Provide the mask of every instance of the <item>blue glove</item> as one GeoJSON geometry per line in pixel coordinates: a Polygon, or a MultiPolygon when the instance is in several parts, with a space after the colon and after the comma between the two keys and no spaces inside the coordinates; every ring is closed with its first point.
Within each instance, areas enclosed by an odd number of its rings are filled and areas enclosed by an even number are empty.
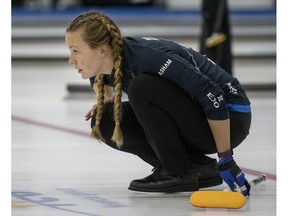
{"type": "Polygon", "coordinates": [[[231,191],[235,191],[238,187],[240,187],[241,193],[245,196],[249,196],[250,194],[250,189],[251,187],[247,180],[246,181],[245,175],[235,162],[232,155],[230,155],[230,156],[222,158],[218,163],[219,171],[220,171],[220,175],[225,182],[227,183],[231,190],[231,191]]]}

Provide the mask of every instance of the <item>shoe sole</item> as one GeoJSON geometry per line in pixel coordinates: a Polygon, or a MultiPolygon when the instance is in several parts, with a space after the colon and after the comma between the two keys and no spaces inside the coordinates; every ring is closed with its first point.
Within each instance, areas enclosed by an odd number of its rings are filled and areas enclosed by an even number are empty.
{"type": "Polygon", "coordinates": [[[197,191],[199,190],[199,186],[196,184],[192,184],[194,185],[179,185],[166,188],[138,188],[130,186],[129,187],[128,189],[130,190],[142,192],[161,192],[168,193],[185,192],[197,191]]]}
{"type": "Polygon", "coordinates": [[[219,176],[216,177],[208,179],[204,179],[199,181],[198,184],[199,184],[199,188],[204,188],[211,187],[219,185],[221,185],[223,182],[222,178],[219,176]]]}

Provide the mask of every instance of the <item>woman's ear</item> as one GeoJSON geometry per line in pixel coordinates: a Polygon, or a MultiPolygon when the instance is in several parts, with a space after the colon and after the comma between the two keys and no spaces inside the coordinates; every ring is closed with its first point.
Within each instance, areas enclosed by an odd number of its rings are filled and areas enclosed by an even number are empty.
{"type": "Polygon", "coordinates": [[[99,47],[99,51],[101,55],[105,56],[109,53],[110,49],[110,47],[108,45],[104,44],[100,46],[99,47]]]}

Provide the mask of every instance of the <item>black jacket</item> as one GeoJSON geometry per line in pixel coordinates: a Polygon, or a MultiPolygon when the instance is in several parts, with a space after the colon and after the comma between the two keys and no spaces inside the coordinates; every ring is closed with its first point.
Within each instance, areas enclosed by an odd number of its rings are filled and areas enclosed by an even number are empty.
{"type": "MultiPolygon", "coordinates": [[[[149,74],[164,78],[174,83],[187,92],[193,100],[201,105],[208,119],[220,120],[228,118],[228,114],[227,109],[237,112],[250,112],[250,102],[245,92],[237,79],[233,77],[208,58],[202,55],[191,48],[182,45],[172,41],[157,38],[135,37],[125,37],[123,40],[123,71],[124,75],[122,87],[123,91],[127,93],[129,82],[135,76],[142,74],[149,74]]],[[[105,83],[110,86],[114,86],[113,76],[105,75],[105,83]]],[[[91,84],[94,84],[95,77],[90,79],[91,84]]]]}

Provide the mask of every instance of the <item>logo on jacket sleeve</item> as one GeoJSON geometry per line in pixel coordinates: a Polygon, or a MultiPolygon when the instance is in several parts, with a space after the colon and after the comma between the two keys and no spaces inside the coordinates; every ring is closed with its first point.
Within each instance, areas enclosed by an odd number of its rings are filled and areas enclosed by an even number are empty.
{"type": "Polygon", "coordinates": [[[163,67],[162,65],[158,73],[161,77],[162,76],[169,66],[170,66],[172,62],[173,61],[169,59],[164,63],[163,67]]]}
{"type": "Polygon", "coordinates": [[[232,94],[238,94],[237,91],[237,89],[232,86],[231,82],[230,82],[228,83],[227,84],[228,88],[229,87],[231,95],[232,94]]]}
{"type": "Polygon", "coordinates": [[[215,108],[219,108],[220,104],[220,102],[224,100],[222,95],[221,95],[217,97],[215,97],[210,91],[207,95],[207,96],[213,104],[215,108]]]}

